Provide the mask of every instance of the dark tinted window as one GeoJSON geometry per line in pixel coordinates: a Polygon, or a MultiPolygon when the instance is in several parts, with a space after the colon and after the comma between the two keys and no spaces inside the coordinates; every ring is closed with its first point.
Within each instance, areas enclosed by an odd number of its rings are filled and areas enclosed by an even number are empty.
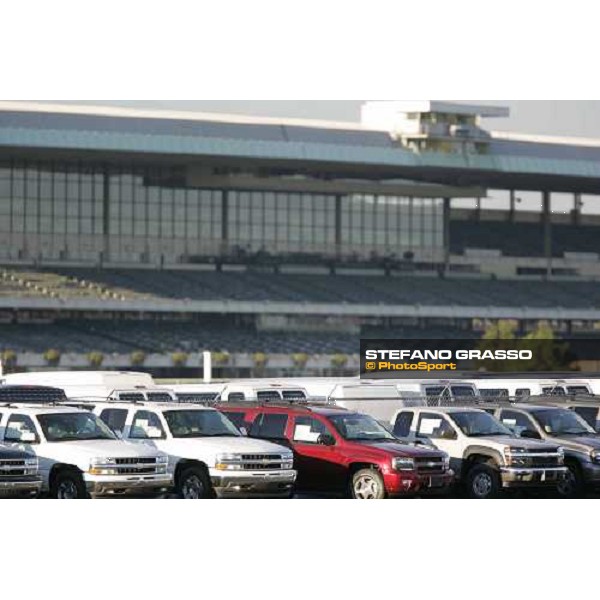
{"type": "Polygon", "coordinates": [[[282,399],[278,391],[257,391],[257,400],[262,401],[278,401],[282,399]]]}
{"type": "Polygon", "coordinates": [[[508,397],[509,395],[508,389],[502,388],[497,388],[493,389],[480,389],[480,395],[487,398],[494,397],[494,398],[501,397],[508,397]]]}
{"type": "Polygon", "coordinates": [[[451,388],[453,397],[475,397],[475,392],[473,388],[469,386],[453,385],[451,388]]]}
{"type": "Polygon", "coordinates": [[[578,406],[571,408],[591,426],[596,429],[598,414],[598,407],[588,407],[578,406]]]}
{"type": "Polygon", "coordinates": [[[303,391],[299,390],[283,390],[282,393],[283,399],[289,400],[300,399],[305,399],[306,395],[303,391]]]}
{"type": "Polygon", "coordinates": [[[517,388],[515,392],[515,396],[518,397],[527,397],[531,395],[531,390],[528,388],[517,388]]]}
{"type": "Polygon", "coordinates": [[[117,431],[123,433],[127,416],[127,409],[105,409],[101,411],[100,417],[113,431],[117,431]]]}
{"type": "Polygon", "coordinates": [[[556,386],[552,387],[548,386],[550,387],[543,387],[542,390],[543,394],[548,395],[555,395],[562,396],[566,395],[565,389],[561,386],[556,386]]]}
{"type": "Polygon", "coordinates": [[[398,415],[394,424],[393,432],[395,436],[402,437],[408,437],[410,433],[410,429],[413,419],[413,412],[403,412],[398,415]]]}
{"type": "Polygon", "coordinates": [[[236,412],[224,411],[224,413],[235,426],[239,428],[247,426],[245,419],[245,412],[236,412]]]}
{"type": "Polygon", "coordinates": [[[172,402],[173,400],[172,396],[166,392],[147,392],[147,397],[148,401],[155,402],[172,402]]]}
{"type": "Polygon", "coordinates": [[[567,391],[569,395],[585,395],[590,393],[587,387],[583,385],[568,385],[567,387],[567,391]]]}
{"type": "Polygon", "coordinates": [[[262,413],[254,422],[251,428],[250,435],[252,436],[270,439],[280,439],[285,438],[285,432],[288,418],[286,414],[266,413],[262,413]]]}
{"type": "Polygon", "coordinates": [[[243,393],[239,392],[233,392],[235,393],[230,393],[228,396],[228,401],[233,402],[237,402],[244,401],[245,397],[243,393]]]}
{"type": "Polygon", "coordinates": [[[135,392],[126,392],[124,393],[119,393],[117,398],[121,401],[126,402],[143,402],[145,399],[143,393],[135,392]]]}

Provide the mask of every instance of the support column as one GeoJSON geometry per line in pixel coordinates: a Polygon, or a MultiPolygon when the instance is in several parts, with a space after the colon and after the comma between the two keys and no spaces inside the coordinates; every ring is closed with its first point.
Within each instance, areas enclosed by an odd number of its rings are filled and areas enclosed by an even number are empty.
{"type": "Polygon", "coordinates": [[[101,263],[110,260],[110,191],[110,174],[108,168],[105,167],[102,173],[102,223],[103,245],[103,249],[101,263]]]}
{"type": "Polygon", "coordinates": [[[444,259],[444,271],[445,273],[449,271],[450,255],[450,224],[451,202],[451,198],[443,198],[443,237],[444,259]]]}
{"type": "Polygon", "coordinates": [[[552,243],[551,220],[551,195],[549,191],[542,191],[542,201],[543,243],[544,256],[546,260],[546,277],[550,276],[552,271],[552,243]]]}
{"type": "Polygon", "coordinates": [[[336,257],[339,258],[342,252],[342,195],[335,195],[335,237],[336,257]]]}
{"type": "Polygon", "coordinates": [[[222,190],[221,222],[221,251],[224,252],[228,250],[229,230],[228,224],[229,220],[228,216],[229,214],[229,190],[222,190]]]}
{"type": "Polygon", "coordinates": [[[510,190],[510,195],[509,218],[509,222],[514,223],[515,219],[516,201],[515,191],[514,190],[510,190]]]}
{"type": "Polygon", "coordinates": [[[579,225],[581,221],[581,209],[582,205],[581,198],[581,194],[577,193],[574,196],[573,200],[572,223],[574,225],[579,225]]]}

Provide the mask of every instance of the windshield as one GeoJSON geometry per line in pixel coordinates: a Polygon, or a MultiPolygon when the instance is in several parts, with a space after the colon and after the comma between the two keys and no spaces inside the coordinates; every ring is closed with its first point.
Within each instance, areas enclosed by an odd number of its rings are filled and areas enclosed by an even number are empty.
{"type": "Polygon", "coordinates": [[[544,409],[532,411],[533,416],[546,433],[557,435],[586,435],[595,434],[595,431],[578,415],[574,412],[566,409],[558,408],[553,409],[544,409]]]}
{"type": "Polygon", "coordinates": [[[174,438],[191,438],[225,436],[240,436],[241,434],[226,416],[214,410],[197,410],[192,409],[188,410],[166,411],[163,413],[171,433],[174,438]]]}
{"type": "Polygon", "coordinates": [[[368,415],[356,414],[341,414],[328,417],[337,431],[344,439],[354,441],[391,440],[396,440],[397,438],[391,434],[380,424],[374,419],[368,415]]]}
{"type": "Polygon", "coordinates": [[[42,414],[37,416],[39,422],[46,440],[50,442],[96,440],[109,439],[113,440],[117,438],[110,428],[96,416],[90,412],[80,413],[75,413],[42,414]]]}
{"type": "Polygon", "coordinates": [[[514,437],[516,435],[496,419],[496,418],[485,412],[453,412],[449,415],[465,436],[476,437],[498,435],[504,435],[514,437]]]}

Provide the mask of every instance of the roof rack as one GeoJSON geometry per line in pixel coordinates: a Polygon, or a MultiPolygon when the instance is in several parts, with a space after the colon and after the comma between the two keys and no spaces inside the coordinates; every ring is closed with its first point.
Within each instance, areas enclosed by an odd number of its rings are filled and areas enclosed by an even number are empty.
{"type": "Polygon", "coordinates": [[[66,401],[67,398],[63,389],[49,386],[33,385],[0,385],[0,404],[52,404],[66,401]]]}
{"type": "Polygon", "coordinates": [[[344,407],[339,406],[326,402],[311,401],[306,399],[273,400],[245,401],[230,401],[220,402],[215,405],[217,408],[229,406],[239,408],[266,407],[295,408],[302,409],[310,411],[315,408],[325,408],[334,410],[347,411],[344,407]]]}

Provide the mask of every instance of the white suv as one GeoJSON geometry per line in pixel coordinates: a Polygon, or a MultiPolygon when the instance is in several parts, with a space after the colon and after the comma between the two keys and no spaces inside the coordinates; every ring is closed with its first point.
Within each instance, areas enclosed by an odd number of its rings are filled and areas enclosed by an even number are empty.
{"type": "Polygon", "coordinates": [[[51,497],[65,499],[131,492],[151,491],[155,492],[170,489],[173,480],[167,470],[168,456],[155,449],[125,442],[119,439],[102,421],[89,411],[67,406],[5,404],[0,406],[0,438],[6,444],[24,449],[37,456],[42,480],[42,492],[49,493],[51,497]]]}
{"type": "Polygon", "coordinates": [[[470,496],[476,498],[494,497],[502,488],[548,487],[555,488],[566,476],[567,470],[564,464],[564,453],[562,448],[556,444],[519,438],[492,415],[481,409],[452,407],[437,408],[429,407],[417,407],[398,410],[391,423],[393,434],[410,441],[430,443],[450,456],[450,465],[459,480],[465,483],[470,496]]]}
{"type": "Polygon", "coordinates": [[[120,402],[94,402],[93,412],[124,439],[166,452],[169,456],[169,472],[173,475],[176,490],[181,497],[191,499],[210,497],[214,494],[220,497],[288,497],[293,494],[296,472],[293,468],[293,453],[289,448],[267,441],[247,438],[241,434],[226,416],[212,408],[186,403],[120,402]]]}

